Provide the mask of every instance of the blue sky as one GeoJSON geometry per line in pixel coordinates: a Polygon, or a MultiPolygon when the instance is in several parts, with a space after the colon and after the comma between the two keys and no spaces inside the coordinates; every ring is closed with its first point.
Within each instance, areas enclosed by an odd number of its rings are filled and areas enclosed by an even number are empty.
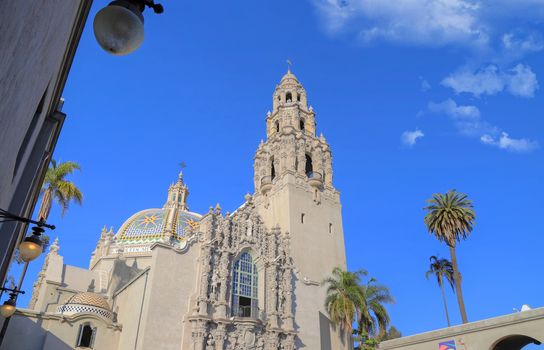
{"type": "MultiPolygon", "coordinates": [[[[260,139],[266,137],[264,120],[275,86],[286,70],[286,58],[293,60],[293,70],[307,90],[309,102],[317,113],[318,132],[323,132],[332,147],[336,187],[341,191],[347,255],[350,269],[366,268],[372,276],[390,287],[397,303],[389,308],[393,324],[406,335],[444,327],[446,323],[438,286],[424,277],[430,255],[449,257],[447,249],[426,232],[423,222],[425,200],[435,193],[455,189],[467,193],[474,202],[478,221],[470,239],[459,246],[458,255],[469,319],[476,320],[509,313],[523,304],[542,306],[543,224],[544,132],[542,88],[538,85],[544,73],[543,3],[529,0],[481,2],[468,0],[400,1],[357,0],[298,1],[166,2],[164,15],[145,13],[146,41],[136,53],[125,57],[108,56],[95,43],[92,31],[92,17],[107,2],[95,1],[64,92],[66,120],[54,157],[59,161],[79,161],[83,170],[72,178],[86,194],[83,207],[72,206],[64,219],[56,208],[49,219],[59,228],[50,235],[59,237],[64,262],[86,267],[103,225],[119,228],[128,217],[139,210],[163,205],[168,185],[177,178],[178,162],[186,162],[185,177],[191,192],[189,203],[191,210],[202,213],[218,202],[230,212],[242,203],[245,192],[252,192],[252,158],[260,139]]],[[[32,262],[24,287],[29,291],[42,263],[32,262]]],[[[455,324],[460,319],[454,296],[448,292],[450,313],[455,324]]],[[[30,295],[25,295],[21,303],[26,304],[30,295]]]]}

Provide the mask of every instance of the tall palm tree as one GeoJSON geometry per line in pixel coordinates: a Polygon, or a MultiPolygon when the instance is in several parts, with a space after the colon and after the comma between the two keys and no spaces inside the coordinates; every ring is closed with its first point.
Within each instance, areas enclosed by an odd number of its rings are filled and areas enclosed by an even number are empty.
{"type": "Polygon", "coordinates": [[[363,270],[352,272],[345,271],[338,267],[332,270],[332,276],[325,279],[322,283],[327,285],[325,305],[332,322],[340,325],[341,329],[350,334],[353,328],[353,324],[355,317],[357,311],[363,303],[363,296],[360,287],[361,277],[368,273],[363,270]]]}
{"type": "Polygon", "coordinates": [[[468,238],[473,229],[475,218],[475,214],[472,201],[468,199],[466,194],[459,193],[453,189],[444,194],[434,194],[432,198],[427,200],[428,204],[424,209],[428,211],[424,219],[425,224],[429,232],[434,235],[439,241],[443,241],[448,245],[450,252],[454,275],[456,293],[462,319],[463,323],[467,323],[468,321],[462,293],[461,282],[461,276],[458,269],[456,254],[456,247],[457,243],[468,238]]]}
{"type": "Polygon", "coordinates": [[[363,301],[358,311],[358,332],[367,337],[379,337],[384,335],[387,331],[390,322],[390,318],[384,304],[394,303],[394,299],[391,295],[388,287],[382,284],[378,284],[374,278],[370,278],[368,282],[360,285],[361,294],[363,295],[363,301]]]}
{"type": "Polygon", "coordinates": [[[83,195],[79,188],[71,181],[66,180],[67,176],[73,174],[76,170],[80,170],[80,166],[76,163],[71,161],[58,163],[54,160],[51,160],[51,164],[47,171],[42,189],[41,191],[43,195],[39,210],[38,216],[39,220],[47,220],[54,200],[61,206],[63,216],[68,209],[70,202],[74,201],[78,204],[81,204],[83,199],[83,195]]]}
{"type": "Polygon", "coordinates": [[[450,261],[446,259],[442,258],[438,258],[435,256],[430,256],[430,266],[428,270],[425,275],[428,280],[431,276],[435,276],[437,278],[437,282],[440,288],[444,304],[448,327],[451,326],[444,289],[444,279],[448,282],[453,291],[454,289],[454,276],[453,267],[450,261]]]}

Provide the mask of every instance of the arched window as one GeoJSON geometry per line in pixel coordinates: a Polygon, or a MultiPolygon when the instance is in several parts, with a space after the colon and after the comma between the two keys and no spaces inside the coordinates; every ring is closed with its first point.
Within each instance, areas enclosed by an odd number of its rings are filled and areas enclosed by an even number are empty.
{"type": "Polygon", "coordinates": [[[234,263],[232,277],[232,295],[231,312],[232,316],[258,318],[258,276],[257,267],[254,263],[252,257],[248,252],[244,252],[234,263]]]}
{"type": "Polygon", "coordinates": [[[312,159],[310,155],[308,154],[306,154],[306,160],[305,171],[307,176],[310,177],[313,175],[313,168],[312,159]]]}
{"type": "Polygon", "coordinates": [[[300,93],[297,93],[297,101],[300,102],[301,101],[301,97],[300,93]]]}
{"type": "Polygon", "coordinates": [[[279,121],[277,121],[276,120],[275,125],[276,132],[279,132],[280,130],[280,128],[279,121]]]}
{"type": "Polygon", "coordinates": [[[291,92],[287,92],[286,97],[286,102],[288,103],[292,102],[292,96],[291,92]]]}
{"type": "Polygon", "coordinates": [[[305,129],[305,120],[301,118],[299,122],[299,129],[302,131],[306,130],[305,129]]]}
{"type": "Polygon", "coordinates": [[[78,338],[77,340],[76,347],[87,348],[88,348],[92,349],[93,347],[94,340],[96,336],[96,327],[93,327],[89,324],[83,324],[85,325],[80,325],[79,330],[78,338]]]}
{"type": "Polygon", "coordinates": [[[271,179],[272,181],[275,177],[275,170],[274,161],[274,157],[272,157],[271,160],[271,179]]]}

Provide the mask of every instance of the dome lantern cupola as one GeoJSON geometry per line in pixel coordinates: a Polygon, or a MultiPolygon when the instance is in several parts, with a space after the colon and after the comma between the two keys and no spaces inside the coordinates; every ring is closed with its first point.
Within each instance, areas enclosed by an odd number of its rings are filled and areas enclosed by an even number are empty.
{"type": "Polygon", "coordinates": [[[187,198],[189,194],[188,188],[183,182],[183,175],[182,171],[180,171],[177,182],[169,187],[168,192],[168,197],[166,202],[164,206],[166,208],[178,208],[184,211],[188,210],[187,202],[187,198]]]}

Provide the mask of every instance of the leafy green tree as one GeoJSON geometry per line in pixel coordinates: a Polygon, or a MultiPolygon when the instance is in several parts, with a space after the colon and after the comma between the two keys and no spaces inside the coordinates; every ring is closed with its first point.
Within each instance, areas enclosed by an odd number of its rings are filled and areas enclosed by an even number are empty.
{"type": "Polygon", "coordinates": [[[428,279],[434,275],[440,288],[444,304],[445,311],[448,327],[452,326],[451,325],[447,305],[446,298],[444,290],[444,281],[447,281],[450,286],[454,291],[454,274],[453,267],[450,261],[446,259],[442,258],[438,258],[435,256],[430,256],[430,265],[429,269],[426,273],[426,278],[428,279]]]}
{"type": "MultiPolygon", "coordinates": [[[[47,171],[41,191],[42,197],[38,213],[38,220],[47,221],[53,202],[57,202],[61,207],[63,217],[68,209],[71,202],[75,202],[81,206],[83,195],[80,189],[72,182],[67,180],[67,177],[72,174],[77,170],[80,170],[80,166],[75,162],[70,161],[58,163],[54,160],[51,160],[51,164],[47,171]]],[[[49,237],[43,233],[42,238],[44,252],[49,244],[49,237]]],[[[18,250],[15,251],[14,259],[18,264],[22,263],[18,250]]]]}
{"type": "Polygon", "coordinates": [[[467,323],[468,320],[462,293],[461,280],[461,276],[458,267],[456,253],[456,245],[462,240],[467,239],[473,229],[475,218],[475,213],[473,209],[473,204],[466,194],[460,193],[454,190],[451,190],[444,194],[434,194],[432,198],[427,201],[429,205],[424,208],[427,212],[424,221],[429,232],[435,236],[438,240],[447,244],[449,248],[454,275],[455,286],[457,298],[463,323],[467,323]]]}
{"type": "Polygon", "coordinates": [[[394,326],[391,326],[384,334],[381,338],[380,336],[380,341],[383,341],[390,340],[402,337],[402,333],[394,326]]]}
{"type": "Polygon", "coordinates": [[[332,270],[332,276],[325,279],[323,282],[327,287],[325,305],[332,322],[340,325],[340,328],[348,333],[352,332],[354,322],[356,313],[363,304],[363,295],[360,287],[361,281],[361,276],[367,275],[367,271],[362,270],[354,272],[345,271],[338,267],[332,270]]]}
{"type": "Polygon", "coordinates": [[[73,174],[76,170],[80,170],[80,166],[75,162],[70,161],[66,162],[58,163],[53,159],[50,166],[47,171],[42,189],[42,199],[39,210],[38,215],[39,220],[47,220],[54,200],[61,206],[63,217],[68,209],[71,202],[76,202],[77,204],[81,204],[83,199],[83,195],[79,188],[72,182],[67,180],[67,176],[73,174]]]}
{"type": "Polygon", "coordinates": [[[324,280],[323,284],[327,285],[327,293],[325,304],[332,322],[339,325],[342,330],[353,334],[353,340],[357,345],[356,349],[365,350],[375,349],[382,337],[392,336],[398,333],[394,327],[389,329],[394,333],[388,334],[390,319],[384,304],[395,302],[387,287],[377,283],[375,279],[371,278],[365,283],[361,280],[368,274],[364,269],[353,272],[345,271],[338,267],[332,270],[332,276],[324,280]],[[353,330],[353,324],[356,320],[357,328],[353,330]]]}
{"type": "Polygon", "coordinates": [[[363,297],[363,303],[359,305],[358,316],[358,329],[360,334],[365,334],[371,337],[378,337],[382,335],[386,332],[390,322],[390,317],[384,305],[394,303],[394,299],[391,295],[388,287],[377,283],[376,279],[370,278],[368,282],[360,285],[360,289],[363,297]]]}

